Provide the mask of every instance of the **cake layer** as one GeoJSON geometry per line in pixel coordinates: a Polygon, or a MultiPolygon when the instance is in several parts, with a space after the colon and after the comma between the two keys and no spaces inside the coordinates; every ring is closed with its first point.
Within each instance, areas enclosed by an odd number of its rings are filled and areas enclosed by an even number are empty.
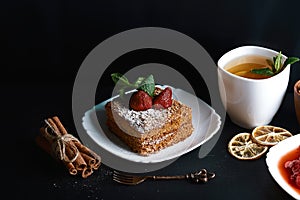
{"type": "Polygon", "coordinates": [[[122,131],[134,137],[142,138],[149,137],[163,133],[176,131],[180,126],[182,124],[192,120],[191,109],[183,104],[175,100],[172,101],[172,106],[166,109],[162,109],[158,110],[152,108],[145,111],[137,111],[131,110],[125,105],[118,100],[114,100],[107,103],[105,107],[108,119],[115,122],[122,131]]]}
{"type": "Polygon", "coordinates": [[[149,109],[145,111],[137,111],[131,110],[119,101],[115,100],[107,103],[105,107],[107,116],[107,127],[116,135],[134,151],[142,155],[146,155],[153,153],[184,140],[191,135],[194,129],[192,123],[192,109],[178,101],[173,99],[172,106],[166,109],[162,109],[158,110],[154,109],[149,109]]]}
{"type": "Polygon", "coordinates": [[[193,131],[193,127],[192,123],[185,123],[181,125],[178,129],[171,132],[161,132],[160,134],[156,135],[148,136],[143,138],[139,138],[129,135],[121,130],[115,122],[111,120],[107,120],[107,124],[110,130],[115,134],[124,142],[135,152],[145,156],[159,151],[160,150],[177,143],[184,140],[185,139],[191,135],[193,131]]]}
{"type": "MultiPolygon", "coordinates": [[[[136,111],[128,108],[128,98],[130,94],[122,99],[121,98],[117,98],[107,103],[105,106],[107,118],[107,126],[112,132],[132,149],[132,151],[139,153],[141,155],[146,155],[157,152],[160,150],[184,140],[191,135],[194,129],[192,122],[192,112],[191,108],[174,99],[172,101],[172,105],[165,109],[159,109],[151,108],[144,111],[136,111]]],[[[163,90],[157,87],[156,86],[154,94],[157,95],[163,90]]]]}

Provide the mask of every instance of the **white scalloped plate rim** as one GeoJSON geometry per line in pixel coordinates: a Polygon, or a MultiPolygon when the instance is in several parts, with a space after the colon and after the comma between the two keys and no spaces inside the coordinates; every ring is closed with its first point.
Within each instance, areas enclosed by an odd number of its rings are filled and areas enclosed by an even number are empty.
{"type": "MultiPolygon", "coordinates": [[[[154,154],[150,154],[149,156],[142,156],[133,152],[122,142],[108,130],[106,126],[101,126],[96,115],[96,112],[102,112],[103,122],[106,118],[104,105],[108,102],[117,97],[113,97],[97,105],[93,108],[85,112],[85,113],[82,119],[82,123],[87,135],[81,134],[81,137],[89,136],[95,143],[114,155],[133,162],[144,163],[158,163],[177,158],[197,148],[205,143],[213,137],[218,131],[221,125],[221,117],[216,112],[216,111],[203,101],[191,94],[181,89],[173,88],[173,98],[177,99],[192,108],[193,125],[195,129],[191,136],[183,141],[166,148],[154,154]],[[193,111],[195,103],[198,103],[201,112],[199,115],[193,111]],[[111,138],[107,138],[106,132],[110,132],[111,138]],[[197,125],[196,122],[201,120],[201,124],[197,125]],[[96,126],[100,126],[104,131],[102,131],[96,126]],[[192,100],[197,98],[197,102],[192,100]]],[[[164,84],[163,88],[167,86],[164,84]]]]}
{"type": "Polygon", "coordinates": [[[291,187],[289,185],[280,174],[278,166],[280,159],[289,152],[295,149],[300,146],[300,133],[299,133],[280,142],[274,146],[269,149],[269,151],[266,156],[266,163],[268,167],[268,169],[270,173],[274,179],[281,187],[283,189],[290,195],[294,198],[296,199],[300,199],[300,194],[299,194],[291,187]]]}

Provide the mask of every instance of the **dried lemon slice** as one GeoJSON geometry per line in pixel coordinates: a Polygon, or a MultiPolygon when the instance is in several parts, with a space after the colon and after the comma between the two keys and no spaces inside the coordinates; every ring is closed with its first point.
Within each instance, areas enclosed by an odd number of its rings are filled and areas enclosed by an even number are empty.
{"type": "Polygon", "coordinates": [[[256,143],[252,140],[251,135],[250,133],[239,133],[232,138],[228,144],[228,151],[235,157],[242,160],[252,160],[256,159],[260,157],[267,151],[268,147],[256,143]]]}
{"type": "Polygon", "coordinates": [[[266,126],[259,126],[257,127],[253,130],[251,135],[253,140],[258,143],[262,145],[272,146],[285,139],[293,135],[288,131],[285,129],[279,127],[268,125],[264,125],[266,126]]]}

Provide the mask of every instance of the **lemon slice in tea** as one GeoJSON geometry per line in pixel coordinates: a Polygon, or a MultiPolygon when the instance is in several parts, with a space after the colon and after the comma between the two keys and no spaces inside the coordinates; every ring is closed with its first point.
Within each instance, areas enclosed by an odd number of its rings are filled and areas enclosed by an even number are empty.
{"type": "Polygon", "coordinates": [[[239,71],[235,73],[236,75],[241,76],[246,76],[244,75],[250,72],[248,71],[239,71]]]}
{"type": "Polygon", "coordinates": [[[241,160],[253,160],[258,158],[262,156],[268,149],[268,147],[266,146],[261,145],[253,141],[250,133],[239,133],[232,138],[228,144],[228,150],[230,153],[232,155],[237,158],[241,160]]]}
{"type": "Polygon", "coordinates": [[[274,126],[268,125],[264,125],[266,126],[259,126],[257,127],[253,130],[251,135],[253,140],[258,143],[262,145],[265,145],[272,146],[285,139],[292,136],[292,134],[288,131],[286,129],[274,126]]]}

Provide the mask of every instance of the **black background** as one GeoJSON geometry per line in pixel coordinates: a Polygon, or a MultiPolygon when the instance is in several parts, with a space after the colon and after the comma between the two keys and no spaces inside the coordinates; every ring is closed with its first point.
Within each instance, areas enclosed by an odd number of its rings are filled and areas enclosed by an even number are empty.
{"type": "MultiPolygon", "coordinates": [[[[183,182],[176,182],[172,184],[156,183],[148,183],[135,187],[124,187],[112,182],[110,168],[104,165],[88,179],[83,180],[79,177],[71,177],[50,158],[35,145],[34,139],[44,118],[59,115],[66,126],[76,137],[76,131],[73,123],[71,106],[72,100],[72,88],[78,69],[85,58],[93,48],[106,39],[120,32],[139,27],[161,27],[176,30],[194,39],[206,49],[215,62],[226,52],[236,47],[244,45],[257,45],[281,51],[286,55],[300,57],[300,30],[299,13],[300,1],[282,0],[223,1],[219,0],[163,1],[154,0],[148,1],[139,0],[129,1],[78,1],[57,0],[45,1],[31,0],[25,1],[13,0],[0,2],[1,32],[1,71],[0,88],[2,101],[1,116],[2,137],[1,148],[3,153],[1,162],[4,190],[11,199],[113,199],[120,196],[126,199],[164,199],[169,198],[178,199],[187,198],[221,199],[225,198],[236,199],[285,199],[289,197],[274,181],[267,170],[264,159],[253,162],[241,162],[229,156],[226,150],[227,142],[234,134],[245,130],[233,124],[227,117],[221,139],[209,156],[203,160],[195,159],[198,151],[194,151],[182,157],[175,163],[159,172],[161,174],[186,173],[200,167],[207,167],[216,171],[219,178],[209,185],[189,185],[183,182]]],[[[289,85],[285,101],[272,122],[275,125],[286,127],[293,133],[299,133],[299,128],[295,116],[292,97],[292,87],[300,77],[300,62],[292,65],[289,85]]],[[[114,63],[114,68],[124,69],[122,65],[129,67],[149,61],[166,62],[170,67],[186,66],[185,62],[170,55],[157,53],[144,54],[136,51],[137,54],[129,56],[114,63]]],[[[96,95],[97,102],[106,99],[112,86],[108,71],[102,78],[103,90],[96,95]]],[[[190,82],[197,82],[200,77],[190,76],[190,82]]],[[[184,67],[183,73],[188,74],[191,69],[184,67]]],[[[198,90],[206,89],[202,84],[198,90]]],[[[202,98],[209,100],[207,95],[202,98]]]]}
{"type": "MultiPolygon", "coordinates": [[[[184,33],[197,41],[205,48],[215,61],[227,51],[238,46],[247,45],[259,45],[283,52],[286,56],[300,56],[300,50],[299,1],[282,1],[278,0],[260,1],[256,0],[250,1],[222,1],[218,0],[202,1],[160,1],[156,0],[146,1],[64,1],[54,0],[52,1],[2,1],[1,12],[1,30],[2,34],[1,41],[3,53],[1,81],[24,82],[49,82],[49,78],[54,82],[66,82],[72,84],[75,78],[78,69],[85,58],[92,49],[104,40],[113,35],[129,29],[151,26],[169,28],[184,33]]],[[[295,80],[295,74],[300,74],[299,63],[292,67],[292,84],[295,80]]]]}

